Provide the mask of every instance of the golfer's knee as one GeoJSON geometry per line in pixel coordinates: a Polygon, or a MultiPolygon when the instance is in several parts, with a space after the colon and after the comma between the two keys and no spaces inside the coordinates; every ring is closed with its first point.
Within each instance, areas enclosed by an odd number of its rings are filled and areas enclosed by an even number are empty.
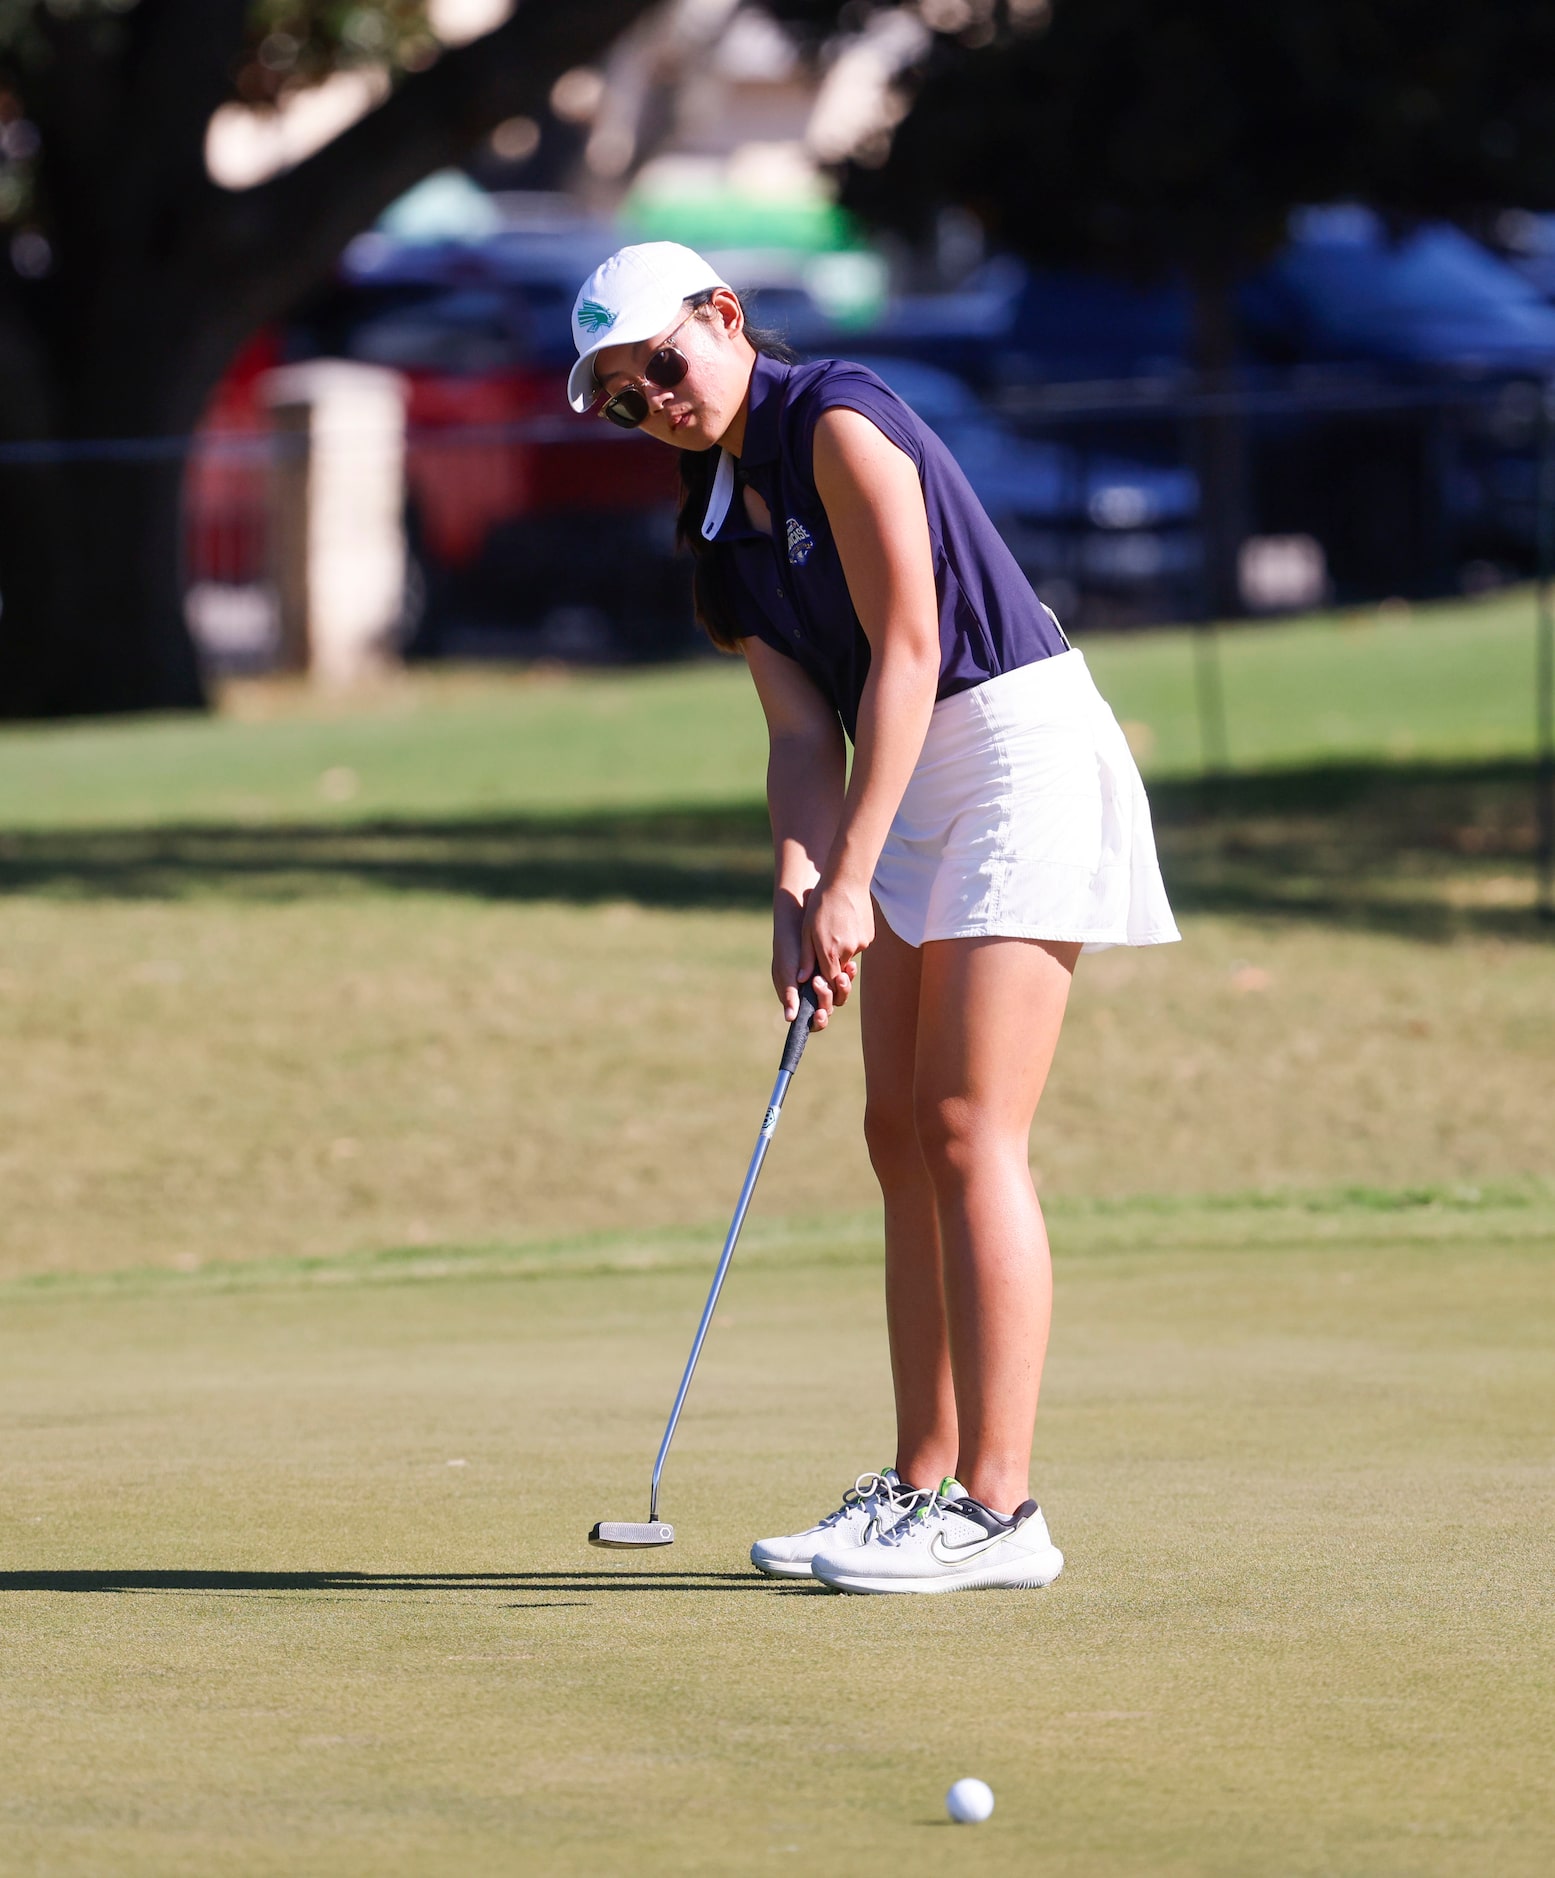
{"type": "Polygon", "coordinates": [[[999,1144],[989,1121],[974,1103],[960,1095],[943,1096],[923,1092],[915,1102],[914,1121],[919,1153],[936,1183],[954,1185],[966,1181],[975,1173],[980,1162],[998,1151],[999,1144]]]}
{"type": "Polygon", "coordinates": [[[911,1102],[871,1097],[865,1106],[864,1133],[871,1164],[878,1178],[887,1186],[913,1177],[922,1182],[923,1165],[911,1102]]]}

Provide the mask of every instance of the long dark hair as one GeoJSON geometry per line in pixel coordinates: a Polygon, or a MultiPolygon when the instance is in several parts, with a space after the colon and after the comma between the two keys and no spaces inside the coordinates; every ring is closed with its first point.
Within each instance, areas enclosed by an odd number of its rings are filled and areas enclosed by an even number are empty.
{"type": "MultiPolygon", "coordinates": [[[[693,555],[693,595],[696,620],[715,646],[725,652],[737,652],[741,636],[725,591],[722,561],[715,544],[705,540],[701,532],[720,452],[712,449],[680,452],[681,500],[676,521],[676,543],[693,555]]],[[[743,332],[757,353],[790,364],[798,357],[777,332],[756,328],[747,323],[743,332]]],[[[693,296],[686,304],[698,312],[712,301],[711,291],[693,296]]]]}

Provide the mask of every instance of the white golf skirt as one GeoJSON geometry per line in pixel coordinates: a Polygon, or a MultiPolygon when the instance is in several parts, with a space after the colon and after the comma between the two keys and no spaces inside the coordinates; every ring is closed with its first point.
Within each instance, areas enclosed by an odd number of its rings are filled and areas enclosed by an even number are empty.
{"type": "Polygon", "coordinates": [[[1005,936],[1080,943],[1085,951],[1179,940],[1160,872],[1145,789],[1117,719],[1095,686],[1081,652],[1072,649],[999,676],[936,703],[921,753],[886,841],[872,884],[877,903],[892,931],[911,946],[956,937],[1005,936]]]}

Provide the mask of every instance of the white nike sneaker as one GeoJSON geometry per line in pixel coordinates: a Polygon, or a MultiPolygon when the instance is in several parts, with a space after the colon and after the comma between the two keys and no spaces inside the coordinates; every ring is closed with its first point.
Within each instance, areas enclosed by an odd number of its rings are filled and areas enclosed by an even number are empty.
{"type": "Polygon", "coordinates": [[[810,1578],[812,1556],[824,1546],[842,1555],[864,1544],[877,1533],[891,1527],[921,1503],[933,1499],[933,1494],[912,1488],[903,1483],[893,1468],[861,1475],[844,1495],[840,1506],[813,1526],[794,1534],[759,1540],[751,1547],[750,1559],[757,1569],[771,1576],[810,1578]]]}
{"type": "Polygon", "coordinates": [[[862,1545],[824,1547],[812,1558],[812,1576],[830,1588],[851,1593],[935,1593],[984,1588],[1034,1588],[1049,1585],[1063,1570],[1063,1554],[1054,1547],[1038,1503],[1028,1500],[1006,1519],[972,1499],[954,1479],[946,1478],[934,1496],[927,1496],[906,1516],[862,1545]]]}

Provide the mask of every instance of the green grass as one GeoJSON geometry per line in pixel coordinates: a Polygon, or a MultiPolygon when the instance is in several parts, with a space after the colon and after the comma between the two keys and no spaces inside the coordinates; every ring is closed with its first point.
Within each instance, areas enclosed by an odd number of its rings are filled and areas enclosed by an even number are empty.
{"type": "Polygon", "coordinates": [[[1036,1478],[1071,1566],[1049,1594],[883,1603],[826,1599],[753,1580],[742,1563],[751,1536],[806,1516],[889,1449],[874,1191],[859,1137],[858,1026],[849,1014],[808,1053],[667,1478],[674,1553],[612,1560],[580,1543],[594,1518],[641,1516],[648,1466],[773,1069],[782,1027],[765,986],[768,882],[760,721],[743,674],[714,664],[632,676],[420,674],[362,700],[244,685],[219,718],[0,732],[0,1430],[3,1873],[718,1872],[838,1862],[863,1873],[944,1862],[1069,1874],[1544,1872],[1552,1862],[1549,1457],[1555,973],[1532,903],[1528,596],[1371,622],[1304,622],[1226,635],[1234,777],[1200,785],[1186,636],[1097,643],[1087,654],[1143,752],[1184,946],[1085,959],[1032,1151],[1058,1254],[1059,1306],[1036,1478]],[[939,1796],[966,1771],[996,1787],[994,1821],[946,1842],[939,1796]]]}
{"type": "Polygon", "coordinates": [[[252,828],[279,823],[349,824],[381,816],[434,820],[673,804],[706,805],[760,797],[765,731],[743,662],[710,661],[646,672],[570,676],[566,671],[418,673],[366,695],[333,702],[275,682],[234,686],[221,716],[7,730],[0,738],[0,828],[29,829],[184,823],[252,828]]]}
{"type": "MultiPolygon", "coordinates": [[[[13,898],[0,931],[0,1274],[342,1253],[377,1246],[505,1241],[713,1222],[730,1208],[780,1048],[781,1020],[763,981],[768,931],[761,912],[474,899],[451,892],[357,893],[256,903],[213,893],[141,902],[13,898]]],[[[1555,1017],[1550,951],[1539,940],[1473,936],[1428,946],[1397,933],[1217,914],[1191,919],[1186,945],[1086,958],[1032,1147],[1044,1195],[1062,1200],[1358,1184],[1396,1187],[1504,1180],[1551,1170],[1549,1096],[1555,1017]]],[[[857,1025],[851,1013],[812,1049],[784,1125],[793,1152],[766,1203],[781,1214],[858,1212],[876,1197],[857,1127],[862,1093],[857,1025]]]]}
{"type": "Polygon", "coordinates": [[[1552,1195],[1518,1192],[1105,1209],[1060,1217],[1058,1330],[1045,1395],[1037,1479],[1069,1567],[1048,1593],[848,1601],[755,1580],[743,1560],[753,1535],[806,1517],[890,1442],[873,1232],[765,1226],[736,1270],[665,1479],[675,1550],[643,1557],[594,1553],[582,1541],[594,1518],[643,1516],[647,1466],[706,1277],[708,1246],[626,1237],[506,1265],[489,1251],[389,1274],[382,1264],[189,1275],[6,1287],[0,1325],[0,1409],[9,1432],[0,1596],[7,1641],[2,1868],[52,1874],[682,1872],[941,1866],[1079,1874],[1540,1874],[1550,1866],[1555,1550],[1548,1518],[1552,1195]],[[965,1772],[989,1779],[999,1807],[975,1838],[946,1843],[940,1796],[965,1772]]]}
{"type": "MultiPolygon", "coordinates": [[[[731,660],[657,672],[583,677],[545,671],[502,679],[490,674],[428,676],[383,690],[370,705],[300,699],[282,686],[234,686],[223,719],[8,730],[0,737],[0,827],[11,830],[173,823],[355,822],[384,816],[422,820],[756,802],[760,795],[765,751],[760,715],[742,666],[731,660]]],[[[1530,754],[1533,740],[1533,599],[1523,591],[1472,604],[1232,629],[1221,634],[1232,762],[1239,769],[1401,759],[1457,763],[1530,754]]],[[[1194,776],[1200,765],[1190,634],[1162,632],[1084,642],[1087,656],[1153,777],[1194,776]]]]}
{"type": "MultiPolygon", "coordinates": [[[[1219,634],[1231,768],[1240,771],[1358,761],[1461,762],[1530,754],[1534,746],[1535,604],[1531,592],[1515,591],[1486,601],[1316,617],[1277,624],[1224,628],[1219,634]]],[[[1190,634],[1150,634],[1086,644],[1087,657],[1120,718],[1135,725],[1135,747],[1149,776],[1195,774],[1203,757],[1195,708],[1190,634]]]]}

